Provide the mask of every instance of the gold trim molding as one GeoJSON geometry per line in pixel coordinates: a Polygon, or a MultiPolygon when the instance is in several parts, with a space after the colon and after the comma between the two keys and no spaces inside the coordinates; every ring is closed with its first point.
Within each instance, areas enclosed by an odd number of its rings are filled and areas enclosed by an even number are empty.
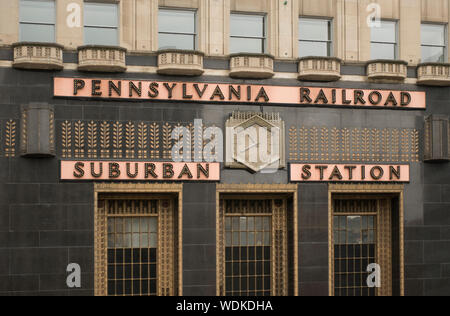
{"type": "Polygon", "coordinates": [[[106,239],[104,235],[105,223],[101,219],[98,202],[99,193],[147,193],[151,194],[158,193],[174,193],[178,195],[178,246],[178,290],[179,296],[183,296],[183,268],[182,251],[183,247],[182,232],[183,215],[182,210],[183,202],[182,198],[183,194],[183,184],[161,184],[139,183],[94,183],[94,234],[95,238],[94,247],[94,261],[95,269],[94,292],[95,296],[106,296],[106,280],[107,276],[105,272],[106,257],[103,249],[106,245],[106,239]]]}
{"type": "Polygon", "coordinates": [[[220,221],[221,217],[220,198],[220,194],[235,193],[241,195],[262,193],[266,194],[270,193],[277,194],[288,194],[292,195],[293,203],[293,208],[294,248],[293,250],[294,254],[294,287],[293,289],[295,297],[299,295],[298,280],[299,282],[298,269],[298,188],[298,184],[218,184],[216,187],[216,243],[218,248],[216,252],[216,295],[220,297],[221,293],[220,285],[223,277],[221,266],[222,263],[220,247],[224,247],[223,232],[220,221]]]}
{"type": "Polygon", "coordinates": [[[400,254],[399,252],[400,275],[400,295],[404,297],[404,219],[404,185],[398,184],[366,184],[362,185],[352,184],[328,184],[328,225],[329,265],[329,295],[333,296],[333,279],[334,275],[333,270],[333,222],[332,195],[338,193],[379,194],[394,194],[398,195],[399,201],[399,246],[400,254]]]}

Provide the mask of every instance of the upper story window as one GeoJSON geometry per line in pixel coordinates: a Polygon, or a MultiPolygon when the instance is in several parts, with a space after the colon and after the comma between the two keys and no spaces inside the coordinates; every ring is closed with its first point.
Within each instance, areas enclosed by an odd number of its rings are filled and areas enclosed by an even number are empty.
{"type": "Polygon", "coordinates": [[[266,53],[266,30],[265,21],[266,19],[264,15],[240,14],[231,14],[230,21],[230,53],[266,53]]]}
{"type": "Polygon", "coordinates": [[[300,57],[313,56],[319,56],[328,57],[332,55],[332,42],[331,25],[331,21],[327,19],[301,18],[299,20],[299,53],[300,57]]]}
{"type": "Polygon", "coordinates": [[[422,58],[422,62],[444,62],[446,57],[446,26],[441,24],[422,24],[421,29],[422,58]]]}
{"type": "Polygon", "coordinates": [[[20,0],[20,41],[45,42],[55,42],[55,2],[47,0],[20,0]]]}
{"type": "Polygon", "coordinates": [[[381,27],[371,27],[371,59],[389,59],[393,60],[397,59],[397,47],[398,43],[397,26],[397,22],[393,21],[381,21],[381,27]]]}
{"type": "Polygon", "coordinates": [[[158,21],[159,25],[159,49],[172,49],[195,50],[197,45],[196,14],[194,10],[189,10],[160,9],[158,21]]]}
{"type": "Polygon", "coordinates": [[[119,22],[118,5],[110,3],[98,3],[88,2],[84,4],[84,41],[86,45],[106,45],[117,46],[119,41],[119,32],[118,34],[119,22]]]}

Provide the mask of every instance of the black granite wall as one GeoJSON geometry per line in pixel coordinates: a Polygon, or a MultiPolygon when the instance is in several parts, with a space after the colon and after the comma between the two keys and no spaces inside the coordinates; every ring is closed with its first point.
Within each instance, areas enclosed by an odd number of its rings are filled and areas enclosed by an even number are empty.
{"type": "MultiPolygon", "coordinates": [[[[82,76],[169,80],[173,79],[211,82],[258,83],[262,81],[237,81],[229,78],[207,77],[193,79],[160,77],[148,74],[90,75],[69,71],[60,72],[26,71],[0,68],[0,295],[14,294],[49,295],[92,295],[94,285],[93,230],[93,185],[89,183],[60,183],[58,171],[60,157],[40,159],[20,158],[17,144],[16,158],[5,157],[4,142],[6,120],[20,120],[20,105],[32,102],[47,102],[55,106],[56,126],[65,120],[96,120],[193,122],[194,118],[202,118],[205,122],[222,127],[232,110],[280,112],[288,130],[289,126],[303,126],[363,128],[414,128],[420,130],[422,139],[424,116],[432,113],[450,115],[450,88],[425,88],[412,85],[396,85],[344,82],[320,84],[307,82],[307,86],[346,87],[350,88],[422,90],[427,92],[428,111],[280,107],[274,106],[247,106],[158,102],[134,102],[56,99],[52,97],[52,76],[82,76]],[[82,270],[82,289],[66,289],[66,266],[71,262],[80,263],[82,270]]],[[[405,282],[407,295],[421,295],[450,294],[450,163],[435,164],[411,163],[411,183],[405,187],[405,282]]],[[[215,265],[216,256],[215,235],[215,184],[188,183],[184,185],[183,226],[183,287],[185,295],[216,295],[215,265]]],[[[327,184],[300,184],[299,192],[299,294],[304,295],[328,295],[328,255],[327,184]]],[[[288,183],[288,173],[283,169],[275,174],[251,174],[243,170],[222,170],[222,183],[288,183]]],[[[300,85],[296,80],[264,80],[263,84],[300,85]]],[[[61,144],[58,132],[56,143],[61,144]]]]}

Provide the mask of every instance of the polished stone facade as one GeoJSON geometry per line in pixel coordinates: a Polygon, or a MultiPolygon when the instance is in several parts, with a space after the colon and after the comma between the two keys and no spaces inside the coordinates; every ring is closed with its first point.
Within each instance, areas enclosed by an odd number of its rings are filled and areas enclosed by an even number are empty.
{"type": "MultiPolygon", "coordinates": [[[[214,104],[160,101],[156,102],[103,101],[54,98],[52,94],[53,76],[83,77],[87,75],[69,70],[60,72],[19,70],[11,68],[0,68],[0,160],[2,168],[0,175],[0,295],[92,295],[94,291],[94,184],[87,182],[60,182],[59,177],[59,161],[62,157],[61,125],[65,122],[116,121],[138,123],[142,121],[177,124],[190,124],[198,117],[208,124],[223,128],[232,111],[278,112],[286,126],[286,149],[289,145],[289,128],[382,129],[417,130],[420,138],[419,161],[407,160],[411,167],[411,182],[405,185],[405,295],[450,295],[450,163],[423,163],[423,137],[425,117],[431,114],[450,115],[450,90],[438,87],[425,87],[409,84],[391,84],[342,81],[327,83],[304,82],[300,84],[323,87],[425,91],[427,95],[427,110],[353,109],[340,108],[214,104]],[[56,158],[26,158],[20,156],[21,106],[32,102],[49,103],[54,107],[56,158]],[[82,270],[82,289],[68,289],[66,285],[66,267],[71,262],[80,263],[82,270]],[[15,143],[8,142],[14,129],[15,143]]],[[[185,183],[183,189],[183,295],[216,295],[216,183],[185,183]]],[[[298,254],[299,295],[328,295],[328,184],[298,184],[298,254]]],[[[250,173],[246,170],[222,168],[221,183],[289,183],[288,168],[274,174],[250,173]]],[[[238,84],[244,81],[226,77],[205,76],[198,78],[163,77],[155,74],[129,72],[106,77],[203,82],[218,82],[238,84]]],[[[245,81],[246,83],[299,86],[297,79],[275,79],[245,81]]],[[[277,61],[274,66],[275,71],[297,74],[298,69],[295,63],[277,61]]],[[[228,67],[227,62],[210,58],[204,61],[204,69],[222,69],[228,67]]],[[[363,66],[343,66],[342,73],[363,75],[365,70],[363,66]]],[[[127,55],[128,64],[140,65],[144,59],[127,55]]],[[[340,159],[318,156],[318,162],[338,163],[340,159]]],[[[12,51],[0,50],[0,58],[11,60],[12,51]]],[[[287,155],[287,163],[302,162],[300,158],[287,155]]],[[[416,78],[415,68],[408,68],[408,78],[416,78]]],[[[93,73],[88,76],[103,78],[105,74],[93,73]]],[[[76,57],[65,53],[64,61],[76,57]]],[[[156,58],[144,61],[156,64],[156,58]]]]}

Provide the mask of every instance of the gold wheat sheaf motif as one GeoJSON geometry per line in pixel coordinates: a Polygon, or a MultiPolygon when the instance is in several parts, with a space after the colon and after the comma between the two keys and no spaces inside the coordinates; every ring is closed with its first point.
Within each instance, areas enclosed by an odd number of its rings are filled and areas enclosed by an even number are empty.
{"type": "Polygon", "coordinates": [[[110,125],[107,121],[103,121],[100,126],[100,137],[101,157],[102,159],[106,159],[110,158],[110,149],[109,151],[110,143],[110,125]]]}
{"type": "Polygon", "coordinates": [[[126,158],[133,159],[135,155],[135,127],[133,123],[132,122],[128,122],[125,126],[125,136],[126,154],[126,158]]]}
{"type": "Polygon", "coordinates": [[[62,152],[62,157],[65,158],[71,158],[72,156],[72,149],[71,151],[72,145],[72,123],[66,120],[61,125],[61,132],[62,152]]]}
{"type": "Polygon", "coordinates": [[[113,158],[122,158],[123,153],[122,149],[123,137],[122,135],[123,131],[123,124],[119,122],[114,122],[112,126],[113,132],[112,131],[113,147],[113,158]]]}
{"type": "Polygon", "coordinates": [[[88,125],[88,134],[87,138],[88,148],[88,158],[97,158],[97,125],[95,122],[91,121],[88,125]]]}
{"type": "Polygon", "coordinates": [[[81,121],[77,121],[74,125],[74,133],[75,153],[75,158],[84,158],[85,151],[84,150],[85,141],[84,139],[85,133],[84,128],[85,124],[81,121]]]}
{"type": "MultiPolygon", "coordinates": [[[[193,155],[194,149],[199,153],[206,141],[200,139],[207,126],[201,126],[196,129],[193,124],[173,123],[166,122],[163,124],[156,122],[89,121],[85,122],[77,120],[78,121],[65,121],[61,123],[61,156],[64,158],[94,158],[108,159],[112,158],[119,159],[123,158],[136,159],[171,159],[172,153],[172,147],[174,142],[171,135],[174,128],[181,127],[185,127],[191,134],[190,142],[192,148],[186,148],[188,154],[193,155]],[[202,141],[196,143],[198,148],[193,148],[195,135],[202,141]]],[[[183,141],[183,136],[181,136],[179,141],[183,141]]]]}
{"type": "Polygon", "coordinates": [[[16,129],[17,123],[13,120],[9,120],[6,122],[5,131],[5,157],[15,157],[16,151],[15,146],[16,148],[16,129]]]}
{"type": "Polygon", "coordinates": [[[331,128],[305,127],[298,128],[291,127],[289,133],[289,159],[292,161],[317,161],[321,158],[321,161],[364,162],[419,162],[419,131],[415,129],[387,129],[365,128],[361,129],[355,128],[344,128],[340,129],[336,127],[331,128]]]}

